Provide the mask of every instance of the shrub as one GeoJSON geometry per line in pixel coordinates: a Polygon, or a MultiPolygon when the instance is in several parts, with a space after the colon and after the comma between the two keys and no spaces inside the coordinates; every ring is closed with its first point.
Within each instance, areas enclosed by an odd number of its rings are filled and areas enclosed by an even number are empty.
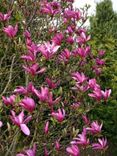
{"type": "Polygon", "coordinates": [[[9,75],[4,81],[8,80],[2,92],[1,120],[1,139],[2,143],[1,148],[1,152],[7,156],[10,155],[18,155],[16,156],[27,155],[33,156],[37,154],[40,155],[66,155],[67,153],[74,156],[79,156],[82,151],[86,152],[90,149],[98,150],[104,153],[108,146],[107,143],[107,139],[102,136],[102,128],[103,124],[101,120],[99,121],[87,118],[89,113],[96,107],[100,105],[107,105],[109,97],[111,93],[111,89],[103,90],[99,84],[100,80],[100,75],[103,70],[105,63],[103,59],[104,52],[102,51],[93,52],[90,46],[89,42],[91,38],[88,32],[83,26],[84,23],[87,19],[85,10],[81,10],[73,8],[73,0],[65,0],[63,1],[49,1],[38,1],[34,2],[30,1],[13,1],[8,9],[7,3],[3,3],[5,10],[10,10],[4,13],[2,11],[0,15],[1,25],[1,43],[2,47],[1,54],[6,64],[4,71],[10,70],[9,75]],[[16,70],[20,74],[13,84],[12,91],[9,89],[16,74],[16,70]],[[5,48],[6,50],[5,54],[12,55],[11,60],[3,54],[5,48]],[[10,65],[10,68],[5,68],[10,65]],[[8,88],[10,92],[7,92],[8,88]],[[17,62],[19,67],[17,67],[17,62]]]}

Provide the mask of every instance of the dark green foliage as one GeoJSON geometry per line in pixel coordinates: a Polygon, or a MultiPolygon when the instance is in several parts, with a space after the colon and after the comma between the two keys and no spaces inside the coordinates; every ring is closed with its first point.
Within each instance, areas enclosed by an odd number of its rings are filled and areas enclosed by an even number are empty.
{"type": "Polygon", "coordinates": [[[117,38],[117,15],[113,10],[112,6],[112,2],[109,0],[105,0],[97,4],[96,9],[96,15],[91,17],[90,20],[91,28],[90,30],[92,35],[92,39],[91,44],[94,49],[101,49],[99,48],[106,50],[105,58],[106,62],[106,65],[103,72],[101,76],[101,79],[102,87],[107,87],[107,86],[112,89],[112,93],[111,98],[108,102],[107,104],[103,104],[108,106],[106,108],[105,110],[105,106],[98,106],[100,107],[92,111],[91,114],[94,117],[92,118],[97,118],[97,117],[103,120],[104,124],[104,128],[106,132],[106,134],[110,139],[114,147],[117,142],[117,60],[117,48],[116,44],[117,38]]]}

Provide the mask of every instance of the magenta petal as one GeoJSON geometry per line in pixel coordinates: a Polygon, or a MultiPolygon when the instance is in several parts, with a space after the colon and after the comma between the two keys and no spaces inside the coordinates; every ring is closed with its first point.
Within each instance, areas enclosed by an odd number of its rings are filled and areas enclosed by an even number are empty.
{"type": "Polygon", "coordinates": [[[73,154],[73,150],[69,147],[67,147],[66,150],[68,153],[73,154]]]}
{"type": "Polygon", "coordinates": [[[18,154],[15,156],[26,156],[23,154],[18,154]]]}
{"type": "Polygon", "coordinates": [[[26,126],[28,125],[22,124],[21,123],[20,127],[22,131],[24,134],[29,136],[30,135],[30,131],[28,127],[26,126]]]}
{"type": "Polygon", "coordinates": [[[2,121],[0,121],[0,127],[4,126],[3,125],[2,121]]]}
{"type": "Polygon", "coordinates": [[[24,121],[25,124],[27,124],[32,118],[31,114],[30,116],[27,117],[24,121]]]}

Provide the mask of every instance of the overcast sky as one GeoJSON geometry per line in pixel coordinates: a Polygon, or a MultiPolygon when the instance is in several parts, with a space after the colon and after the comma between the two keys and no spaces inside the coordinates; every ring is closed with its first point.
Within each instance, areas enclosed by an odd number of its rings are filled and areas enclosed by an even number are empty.
{"type": "MultiPolygon", "coordinates": [[[[95,13],[95,10],[96,2],[99,2],[103,0],[75,0],[74,6],[78,7],[82,7],[86,4],[90,4],[91,6],[91,8],[89,10],[89,15],[95,13]]],[[[117,12],[117,0],[112,0],[113,4],[113,7],[116,12],[117,12]]]]}

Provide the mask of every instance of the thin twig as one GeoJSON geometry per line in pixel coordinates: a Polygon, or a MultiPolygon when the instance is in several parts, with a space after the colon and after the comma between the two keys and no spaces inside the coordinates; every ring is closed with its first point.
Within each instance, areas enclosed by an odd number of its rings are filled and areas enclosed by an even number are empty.
{"type": "Polygon", "coordinates": [[[12,147],[14,150],[14,147],[16,144],[17,135],[19,134],[19,129],[16,129],[15,136],[14,134],[13,140],[8,150],[7,149],[7,154],[6,152],[5,156],[9,156],[9,152],[10,154],[12,147]]]}
{"type": "Polygon", "coordinates": [[[9,78],[7,83],[2,93],[1,92],[1,96],[6,92],[7,88],[8,88],[12,78],[12,72],[13,74],[12,70],[13,72],[13,67],[15,59],[16,56],[13,56],[13,57],[10,70],[9,78]]]}
{"type": "Polygon", "coordinates": [[[35,16],[37,9],[37,5],[35,3],[34,10],[31,17],[28,22],[26,26],[28,29],[28,27],[32,22],[35,16]]]}

